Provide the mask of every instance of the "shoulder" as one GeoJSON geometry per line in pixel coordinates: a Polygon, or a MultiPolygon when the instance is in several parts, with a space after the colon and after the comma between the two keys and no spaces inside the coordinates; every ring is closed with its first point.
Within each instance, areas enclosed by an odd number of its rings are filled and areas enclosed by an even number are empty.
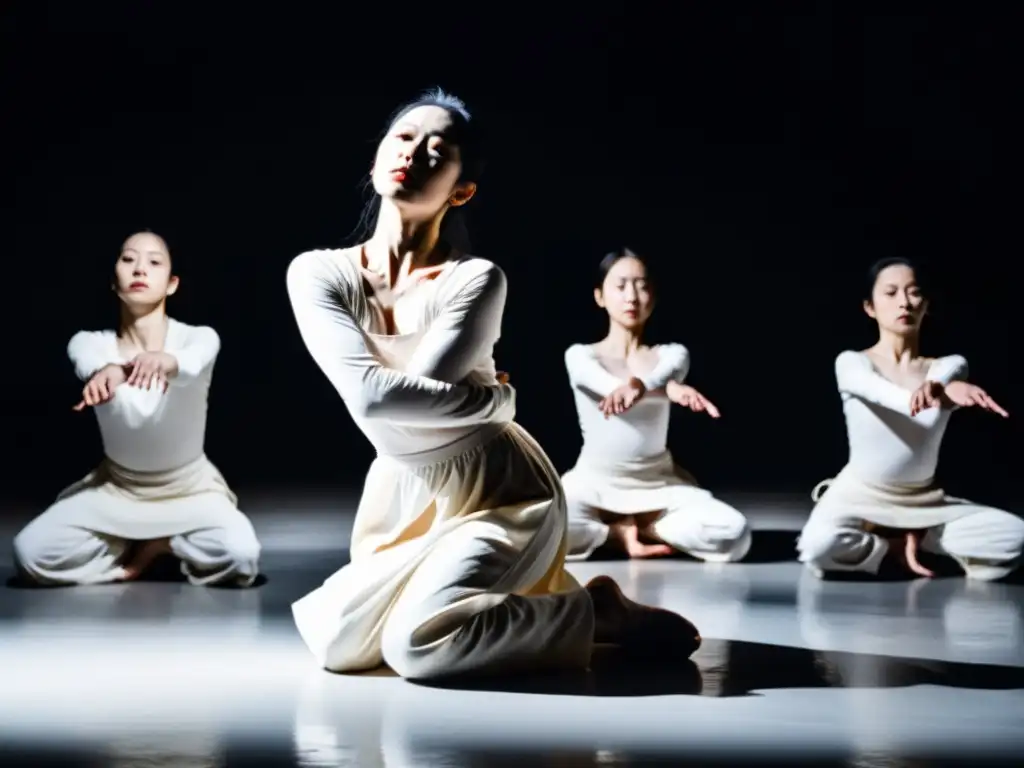
{"type": "Polygon", "coordinates": [[[459,287],[474,287],[481,290],[504,290],[507,286],[507,278],[505,273],[498,265],[491,261],[480,257],[467,256],[458,260],[452,267],[452,281],[459,287]]]}
{"type": "Polygon", "coordinates": [[[503,270],[491,261],[477,257],[463,257],[451,266],[443,285],[439,289],[439,298],[445,303],[452,302],[463,305],[498,307],[503,306],[507,295],[507,279],[503,270]]]}
{"type": "Polygon", "coordinates": [[[347,248],[343,249],[316,249],[304,252],[292,258],[287,269],[287,279],[291,281],[306,276],[325,276],[329,274],[339,275],[343,273],[350,267],[354,270],[356,266],[356,259],[359,252],[359,248],[347,248]]]}
{"type": "Polygon", "coordinates": [[[171,319],[172,327],[186,339],[194,342],[198,341],[220,345],[220,338],[217,332],[213,327],[204,325],[192,325],[171,319]]]}
{"type": "Polygon", "coordinates": [[[596,353],[593,345],[576,343],[569,346],[564,353],[564,358],[568,361],[576,359],[594,358],[596,353]]]}
{"type": "Polygon", "coordinates": [[[653,349],[659,356],[688,357],[690,352],[685,345],[678,343],[657,344],[653,349]]]}
{"type": "Polygon", "coordinates": [[[968,362],[965,356],[956,354],[939,357],[933,360],[930,365],[930,372],[942,372],[955,371],[963,374],[969,369],[968,362]]]}
{"type": "Polygon", "coordinates": [[[68,351],[70,352],[77,348],[85,346],[94,346],[108,344],[116,338],[114,330],[80,330],[73,334],[68,343],[68,351]]]}
{"type": "Polygon", "coordinates": [[[871,362],[864,352],[852,350],[844,350],[838,354],[835,360],[835,366],[837,370],[844,369],[852,367],[864,369],[871,369],[871,362]]]}

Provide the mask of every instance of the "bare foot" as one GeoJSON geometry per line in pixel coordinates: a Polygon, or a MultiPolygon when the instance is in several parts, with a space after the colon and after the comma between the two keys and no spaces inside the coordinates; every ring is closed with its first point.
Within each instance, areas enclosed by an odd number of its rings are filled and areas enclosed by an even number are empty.
{"type": "Polygon", "coordinates": [[[153,562],[159,556],[170,553],[169,539],[164,538],[144,542],[135,552],[130,562],[123,567],[123,575],[120,581],[129,581],[137,579],[153,562]]]}
{"type": "Polygon", "coordinates": [[[612,524],[610,533],[611,537],[623,548],[631,559],[642,559],[666,556],[672,554],[673,550],[670,546],[660,543],[647,544],[642,542],[639,537],[640,531],[635,522],[631,519],[627,522],[612,524]]]}
{"type": "Polygon", "coordinates": [[[585,586],[593,602],[596,618],[594,639],[597,643],[618,645],[629,652],[655,656],[669,655],[676,658],[687,658],[701,646],[701,638],[696,627],[682,616],[666,610],[641,605],[626,598],[614,580],[607,576],[597,576],[585,586]]]}

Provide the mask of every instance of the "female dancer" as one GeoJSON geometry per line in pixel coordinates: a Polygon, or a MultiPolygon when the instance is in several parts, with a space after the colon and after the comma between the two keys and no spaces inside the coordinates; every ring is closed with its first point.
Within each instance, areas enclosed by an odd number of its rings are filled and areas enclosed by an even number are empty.
{"type": "Polygon", "coordinates": [[[236,498],[204,451],[208,393],[220,341],[213,328],[187,326],[168,317],[165,300],[179,288],[167,246],[161,237],[145,231],[126,239],[115,267],[114,288],[120,301],[120,325],[118,331],[76,332],[67,350],[77,375],[86,383],[75,411],[94,408],[106,457],[97,469],[62,493],[56,503],[29,524],[15,537],[14,550],[19,571],[31,581],[44,585],[80,585],[136,579],[158,556],[169,552],[181,560],[182,571],[193,584],[229,583],[249,587],[258,575],[259,544],[249,519],[236,508],[236,498]]]}
{"type": "Polygon", "coordinates": [[[666,443],[672,402],[718,419],[718,409],[693,387],[683,384],[689,369],[689,352],[679,343],[649,347],[642,343],[644,327],[654,308],[654,292],[644,260],[626,248],[607,254],[599,266],[594,294],[597,304],[609,314],[609,331],[604,340],[594,345],[575,344],[564,353],[573,392],[584,443],[575,467],[561,478],[568,502],[570,559],[584,559],[607,543],[637,558],[666,555],[677,550],[707,561],[738,561],[747,554],[752,539],[744,515],[700,488],[688,474],[676,468],[666,443]]]}
{"type": "Polygon", "coordinates": [[[1006,418],[1008,414],[981,388],[967,382],[967,362],[960,355],[926,359],[919,354],[920,330],[928,305],[912,263],[904,258],[882,259],[871,268],[864,311],[878,323],[879,341],[863,352],[845,351],[836,358],[836,375],[846,421],[849,446],[848,464],[834,479],[820,483],[812,495],[817,503],[799,539],[800,559],[820,576],[824,571],[860,571],[875,574],[890,552],[917,576],[935,575],[916,560],[919,546],[932,553],[952,556],[971,579],[994,580],[1009,574],[1016,565],[1024,545],[1024,521],[1010,513],[947,496],[934,482],[940,446],[953,407],[978,407],[1006,418]]]}
{"type": "Polygon", "coordinates": [[[286,280],[298,327],[309,352],[342,397],[351,416],[379,452],[369,471],[353,532],[351,562],[292,608],[299,632],[322,666],[334,672],[365,670],[385,663],[401,676],[420,679],[468,673],[510,672],[517,669],[586,668],[594,641],[630,645],[651,631],[652,620],[675,629],[673,652],[687,656],[700,644],[695,628],[682,618],[627,602],[613,581],[600,576],[582,590],[564,570],[566,503],[555,471],[540,447],[514,421],[514,389],[497,381],[493,359],[506,293],[506,276],[493,263],[453,250],[442,236],[442,222],[472,198],[479,172],[476,127],[461,101],[436,91],[398,111],[379,146],[370,175],[380,205],[374,232],[366,243],[346,250],[306,252],[292,260],[286,280]]]}

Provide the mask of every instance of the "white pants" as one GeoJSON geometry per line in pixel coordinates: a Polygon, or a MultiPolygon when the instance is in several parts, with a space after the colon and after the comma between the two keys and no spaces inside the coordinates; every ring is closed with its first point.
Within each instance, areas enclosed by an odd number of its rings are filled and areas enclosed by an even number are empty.
{"type": "MultiPolygon", "coordinates": [[[[21,571],[36,583],[47,586],[101,584],[120,580],[123,575],[123,558],[133,541],[99,532],[88,527],[88,503],[96,504],[101,490],[88,489],[57,502],[21,530],[14,539],[15,562],[21,571]],[[77,508],[82,508],[82,525],[74,525],[77,508]]],[[[171,550],[182,562],[182,571],[193,584],[235,583],[244,586],[251,586],[257,577],[260,546],[250,520],[220,494],[208,493],[192,497],[189,501],[210,507],[218,527],[202,528],[169,536],[171,550]]],[[[148,502],[138,502],[142,516],[148,502]]]]}
{"type": "MultiPolygon", "coordinates": [[[[751,547],[751,535],[748,522],[742,513],[716,498],[707,490],[696,487],[681,485],[663,489],[665,508],[649,529],[659,540],[677,550],[702,560],[714,562],[736,562],[745,557],[751,547]]],[[[617,515],[586,505],[573,491],[571,482],[566,484],[569,524],[569,547],[567,560],[580,560],[588,558],[598,548],[606,543],[609,533],[609,524],[617,515]]]]}
{"type": "MultiPolygon", "coordinates": [[[[1024,520],[1008,512],[980,505],[971,505],[972,511],[953,521],[928,529],[921,542],[921,548],[934,554],[950,556],[958,561],[968,577],[983,580],[993,580],[1005,577],[1016,568],[1024,546],[1024,520]]],[[[877,573],[888,550],[888,542],[882,537],[852,525],[823,525],[819,522],[805,529],[800,539],[801,559],[819,575],[826,571],[836,571],[877,573]]]]}
{"type": "Polygon", "coordinates": [[[464,524],[442,538],[413,573],[388,616],[383,631],[381,643],[384,662],[402,678],[423,679],[449,675],[547,671],[562,669],[583,669],[588,664],[594,636],[594,608],[588,593],[580,587],[564,593],[526,596],[508,593],[517,585],[508,582],[522,553],[501,543],[507,534],[493,523],[477,521],[464,524]]]}

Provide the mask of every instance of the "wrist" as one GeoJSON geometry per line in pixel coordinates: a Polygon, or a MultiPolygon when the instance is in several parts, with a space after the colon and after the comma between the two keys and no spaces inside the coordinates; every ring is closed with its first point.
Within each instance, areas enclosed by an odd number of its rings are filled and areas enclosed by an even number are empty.
{"type": "Polygon", "coordinates": [[[642,395],[648,390],[644,382],[640,378],[636,377],[631,377],[628,381],[629,386],[638,391],[642,395]]]}

